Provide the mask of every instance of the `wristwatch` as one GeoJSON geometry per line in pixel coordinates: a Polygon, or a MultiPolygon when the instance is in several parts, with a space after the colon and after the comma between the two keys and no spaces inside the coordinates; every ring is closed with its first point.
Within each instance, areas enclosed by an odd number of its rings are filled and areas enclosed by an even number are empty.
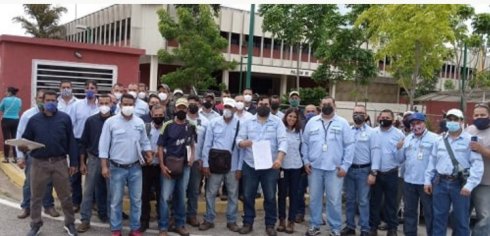
{"type": "Polygon", "coordinates": [[[373,176],[377,176],[378,172],[379,171],[373,170],[372,170],[368,173],[373,176]]]}

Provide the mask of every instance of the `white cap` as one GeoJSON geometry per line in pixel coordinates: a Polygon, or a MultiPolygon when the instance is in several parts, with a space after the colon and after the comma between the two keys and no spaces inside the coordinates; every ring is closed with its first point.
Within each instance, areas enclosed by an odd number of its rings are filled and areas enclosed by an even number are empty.
{"type": "Polygon", "coordinates": [[[227,105],[232,107],[235,108],[236,106],[235,100],[230,98],[223,98],[223,106],[227,106],[227,105]]]}
{"type": "Polygon", "coordinates": [[[292,91],[289,93],[289,97],[293,96],[294,95],[300,96],[299,92],[297,91],[292,91]]]}
{"type": "Polygon", "coordinates": [[[176,89],[173,91],[173,95],[175,95],[177,93],[181,93],[183,95],[184,94],[182,90],[180,89],[176,89]]]}
{"type": "Polygon", "coordinates": [[[464,119],[464,115],[462,111],[458,109],[451,109],[446,113],[446,117],[450,116],[451,115],[455,116],[461,119],[464,119]]]}

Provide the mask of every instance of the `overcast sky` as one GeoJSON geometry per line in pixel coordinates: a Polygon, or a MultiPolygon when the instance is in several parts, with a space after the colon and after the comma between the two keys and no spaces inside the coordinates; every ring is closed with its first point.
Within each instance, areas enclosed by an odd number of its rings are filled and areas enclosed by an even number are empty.
{"type": "MultiPolygon", "coordinates": [[[[12,22],[12,18],[20,15],[24,15],[23,7],[22,4],[12,3],[2,3],[0,6],[0,34],[20,35],[21,36],[26,35],[20,24],[12,22]]],[[[78,17],[80,17],[91,13],[109,6],[113,4],[89,4],[85,3],[83,4],[62,4],[62,6],[66,7],[68,11],[67,13],[62,15],[61,22],[62,24],[73,20],[78,17]]],[[[477,13],[486,12],[490,12],[490,3],[482,3],[480,4],[471,4],[475,9],[477,13]]],[[[250,5],[248,4],[221,4],[225,6],[241,9],[250,10],[250,5]]]]}

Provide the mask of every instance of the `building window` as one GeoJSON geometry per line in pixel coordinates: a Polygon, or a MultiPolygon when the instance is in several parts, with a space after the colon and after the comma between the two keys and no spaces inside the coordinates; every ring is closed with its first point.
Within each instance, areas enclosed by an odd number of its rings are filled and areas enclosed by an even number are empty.
{"type": "Polygon", "coordinates": [[[231,44],[235,45],[239,45],[240,41],[240,35],[235,33],[232,33],[231,36],[231,44]]]}
{"type": "Polygon", "coordinates": [[[270,38],[264,38],[264,49],[271,49],[272,45],[272,39],[270,38]]]}
{"type": "Polygon", "coordinates": [[[117,66],[113,65],[90,64],[84,63],[77,63],[60,61],[33,60],[33,69],[32,76],[35,86],[32,91],[36,91],[39,89],[47,89],[57,91],[59,90],[60,82],[64,80],[72,81],[73,87],[73,92],[76,97],[84,97],[85,95],[84,87],[87,80],[96,80],[98,87],[98,92],[110,92],[113,84],[117,83],[117,66]]]}

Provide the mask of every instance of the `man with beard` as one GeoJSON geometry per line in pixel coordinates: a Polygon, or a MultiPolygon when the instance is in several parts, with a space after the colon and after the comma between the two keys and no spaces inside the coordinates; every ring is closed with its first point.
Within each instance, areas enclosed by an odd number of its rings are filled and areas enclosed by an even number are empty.
{"type": "Polygon", "coordinates": [[[276,236],[275,224],[277,220],[277,212],[276,189],[277,182],[281,165],[287,151],[287,140],[286,129],[282,121],[276,117],[273,117],[270,113],[270,99],[267,97],[261,97],[258,102],[257,113],[254,117],[240,125],[238,137],[236,139],[237,146],[245,151],[238,167],[243,178],[244,207],[243,226],[238,233],[243,234],[249,234],[252,230],[255,216],[255,198],[259,182],[261,184],[264,196],[264,204],[266,232],[268,236],[276,236]],[[267,169],[256,169],[254,159],[252,147],[254,142],[266,142],[270,144],[272,166],[267,169]]]}
{"type": "Polygon", "coordinates": [[[347,121],[335,113],[335,100],[331,97],[326,97],[321,100],[322,113],[310,119],[304,130],[302,144],[302,149],[304,168],[308,175],[310,195],[310,226],[305,235],[312,236],[321,234],[319,228],[322,223],[323,195],[326,194],[327,221],[331,230],[331,235],[340,235],[342,223],[342,187],[344,179],[352,163],[354,147],[354,140],[351,129],[347,121]]]}
{"type": "Polygon", "coordinates": [[[490,111],[489,105],[485,103],[481,103],[476,105],[473,112],[473,125],[470,126],[465,130],[470,134],[478,137],[477,141],[473,141],[469,144],[472,150],[482,155],[484,166],[484,171],[481,183],[472,191],[471,200],[475,208],[477,221],[472,231],[472,236],[483,236],[490,235],[490,160],[490,127],[489,129],[490,119],[489,117],[490,111]]]}

